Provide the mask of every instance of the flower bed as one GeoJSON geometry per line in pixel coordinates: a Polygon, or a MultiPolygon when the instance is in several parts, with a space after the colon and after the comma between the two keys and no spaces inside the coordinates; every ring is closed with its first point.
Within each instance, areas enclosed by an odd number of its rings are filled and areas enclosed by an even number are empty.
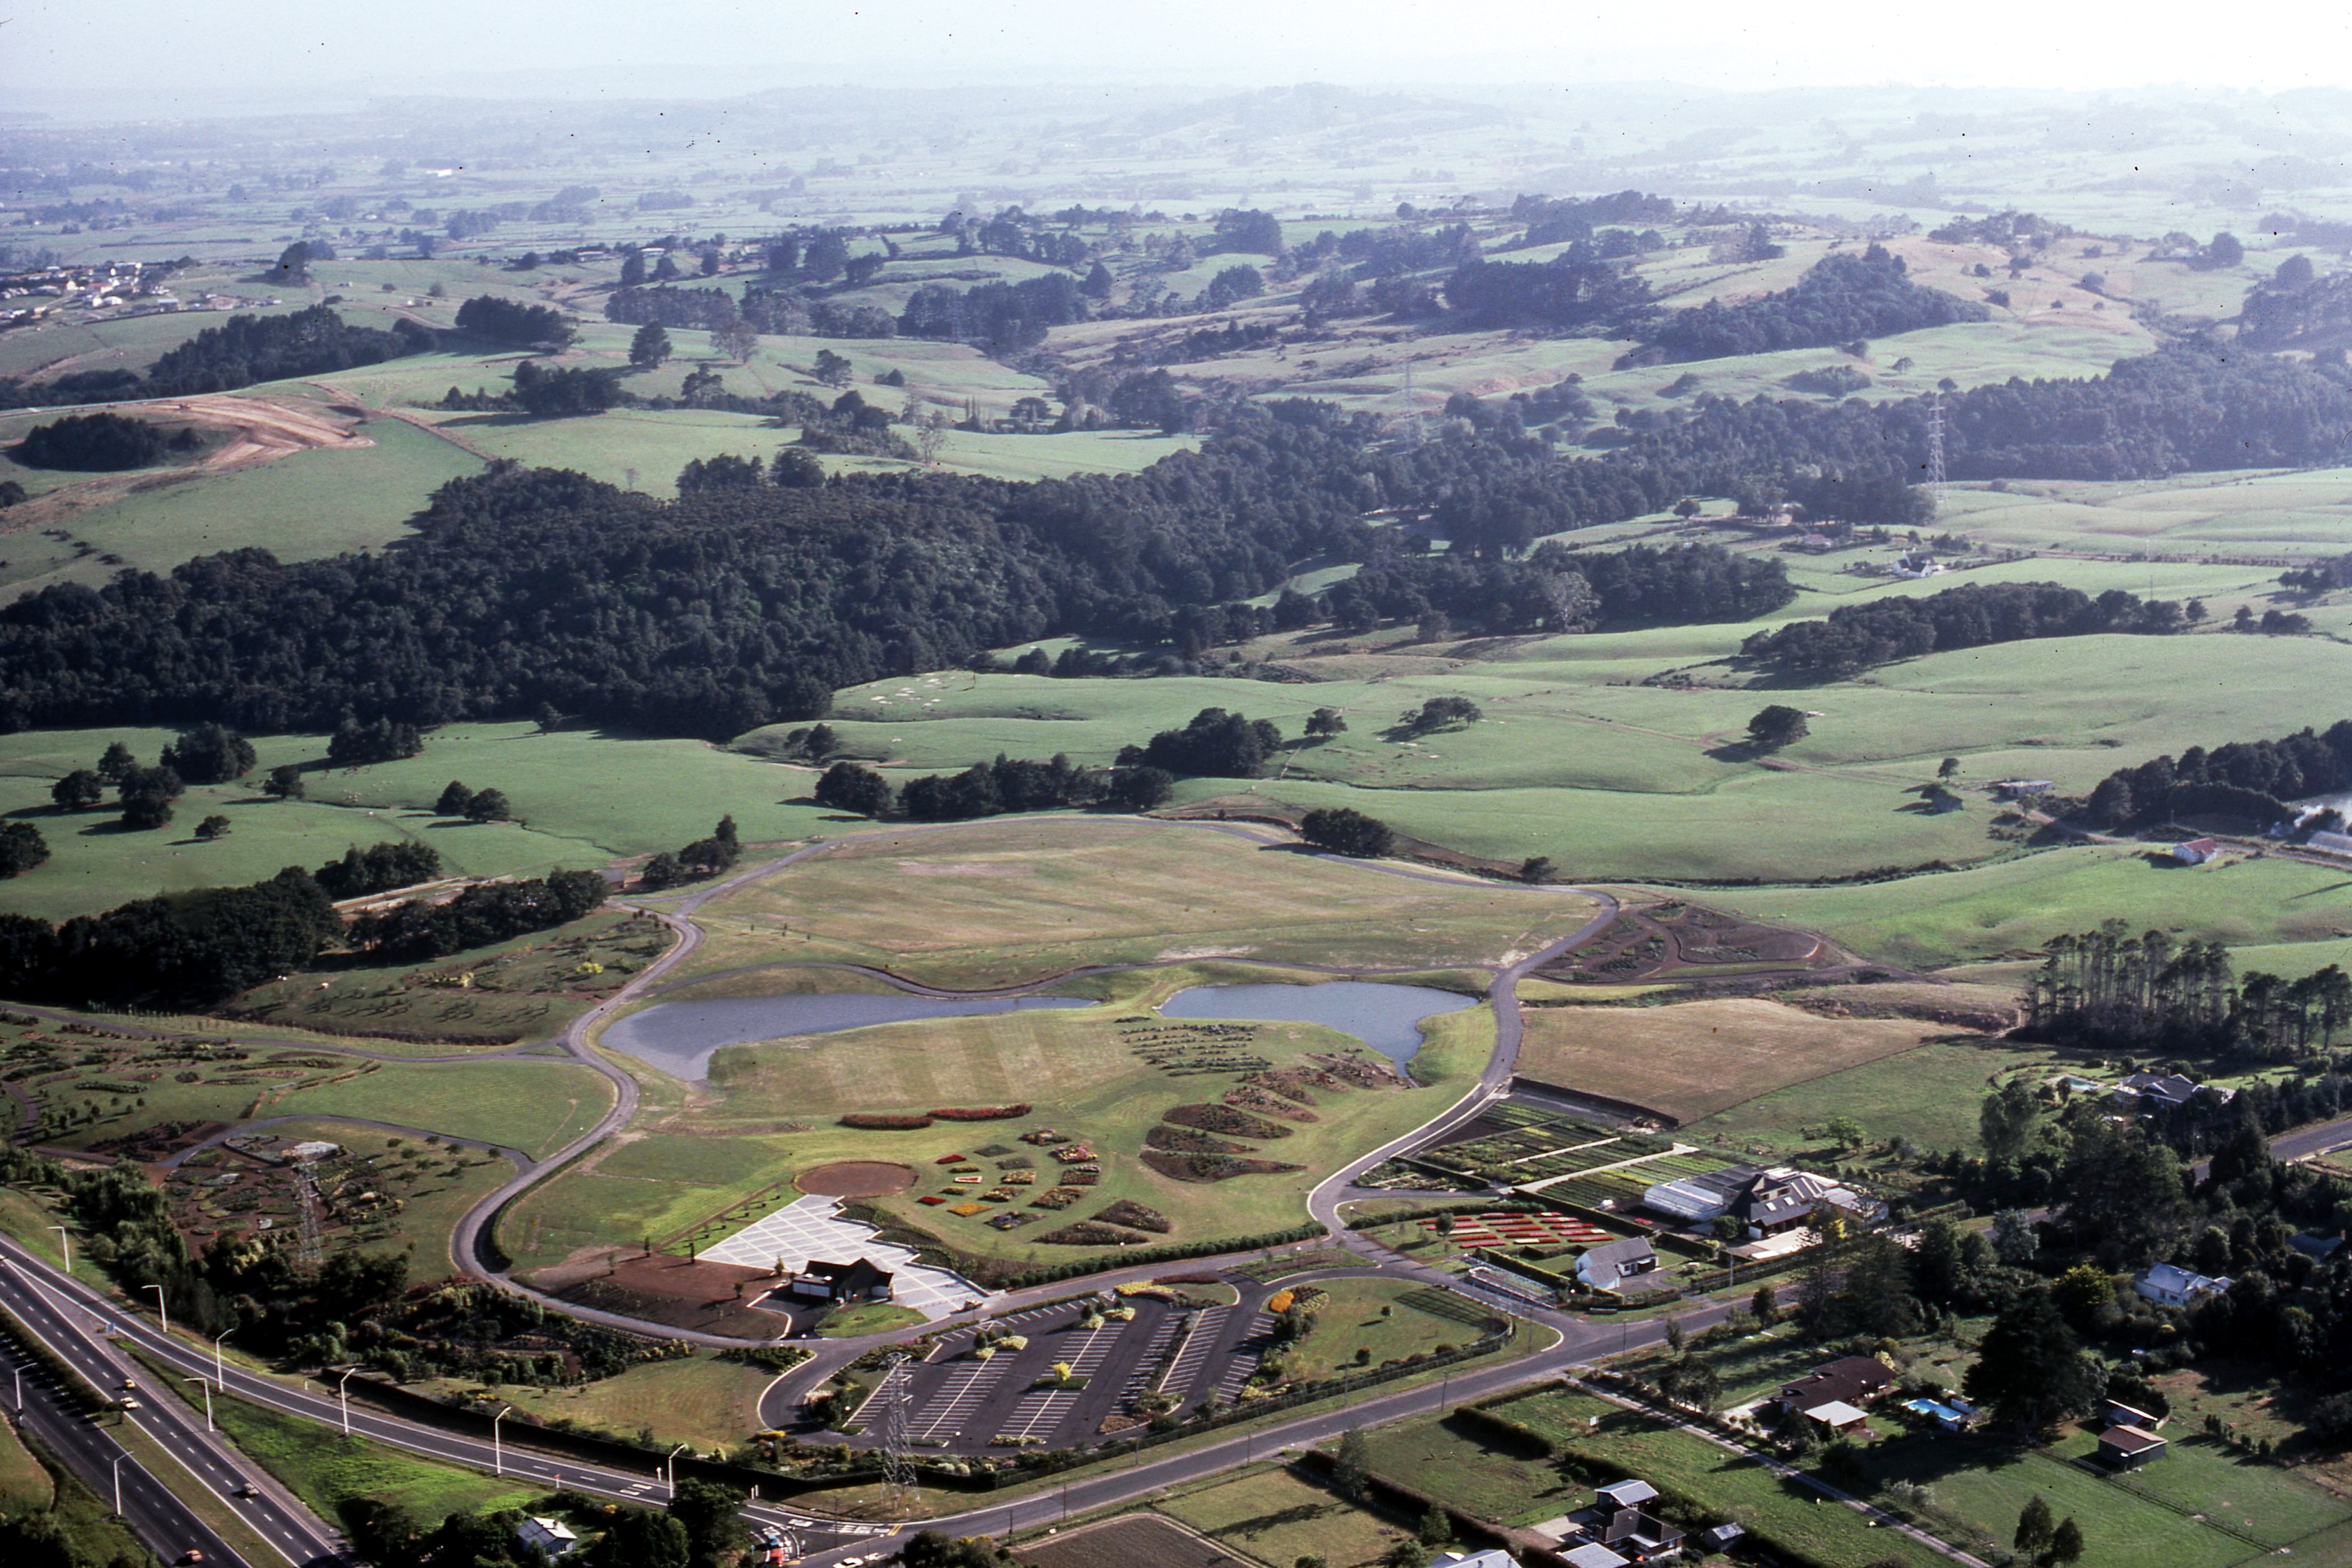
{"type": "Polygon", "coordinates": [[[1144,1142],[1147,1148],[1187,1152],[1240,1154],[1255,1153],[1254,1146],[1227,1141],[1193,1130],[1163,1123],[1153,1127],[1147,1132],[1144,1142]]]}
{"type": "Polygon", "coordinates": [[[1258,1087],[1244,1085],[1228,1090],[1221,1098],[1225,1104],[1260,1111],[1302,1124],[1318,1122],[1319,1119],[1317,1113],[1258,1087]]]}
{"type": "Polygon", "coordinates": [[[1041,1243],[1066,1246],[1098,1247],[1130,1245],[1149,1239],[1141,1235],[1089,1220],[1075,1223],[1041,1235],[1035,1239],[1041,1243]]]}
{"type": "Polygon", "coordinates": [[[925,1114],[847,1113],[839,1119],[840,1124],[845,1127],[861,1130],[912,1131],[924,1129],[933,1125],[932,1118],[925,1114]]]}
{"type": "Polygon", "coordinates": [[[1290,1137],[1291,1129],[1222,1104],[1195,1103],[1177,1105],[1163,1112],[1162,1121],[1209,1132],[1264,1141],[1290,1137]]]}
{"type": "Polygon", "coordinates": [[[965,1122],[1015,1119],[1027,1115],[1033,1108],[1028,1102],[995,1107],[955,1107],[933,1109],[927,1114],[939,1121],[965,1122]]]}
{"type": "Polygon", "coordinates": [[[1212,1183],[1250,1174],[1287,1173],[1303,1169],[1298,1165],[1260,1159],[1248,1159],[1222,1154],[1183,1152],[1153,1150],[1140,1155],[1144,1165],[1177,1180],[1193,1183],[1212,1183]]]}
{"type": "Polygon", "coordinates": [[[1173,1227],[1172,1223],[1166,1215],[1152,1208],[1129,1199],[1116,1200],[1095,1217],[1104,1222],[1162,1235],[1170,1233],[1173,1227]]]}

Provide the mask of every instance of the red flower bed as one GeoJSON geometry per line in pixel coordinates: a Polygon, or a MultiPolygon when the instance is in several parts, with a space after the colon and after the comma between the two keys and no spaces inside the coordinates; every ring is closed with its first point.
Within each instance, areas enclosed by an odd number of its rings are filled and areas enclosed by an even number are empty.
{"type": "Polygon", "coordinates": [[[1028,1102],[996,1107],[954,1107],[930,1110],[929,1116],[945,1121],[982,1121],[1021,1118],[1027,1115],[1033,1108],[1028,1102]]]}
{"type": "Polygon", "coordinates": [[[839,1119],[840,1124],[845,1127],[863,1130],[919,1130],[931,1126],[933,1122],[931,1116],[917,1114],[848,1113],[839,1119]]]}

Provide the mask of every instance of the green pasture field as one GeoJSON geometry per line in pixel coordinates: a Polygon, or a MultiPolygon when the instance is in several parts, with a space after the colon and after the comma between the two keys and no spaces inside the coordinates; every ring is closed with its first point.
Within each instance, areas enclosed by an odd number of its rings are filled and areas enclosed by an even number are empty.
{"type": "Polygon", "coordinates": [[[604,1000],[673,943],[669,932],[649,918],[608,909],[571,925],[466,952],[431,963],[349,963],[301,972],[245,993],[233,1005],[238,1019],[256,1024],[289,1023],[321,1033],[432,1038],[433,1042],[478,1046],[553,1036],[578,1015],[604,1000]]]}
{"type": "Polygon", "coordinates": [[[1041,979],[1077,966],[1233,958],[1399,970],[1489,963],[1574,930],[1590,913],[1590,901],[1574,892],[1452,880],[1421,881],[1298,853],[1259,837],[1206,825],[1038,816],[940,829],[871,833],[738,889],[697,913],[709,937],[683,977],[762,962],[845,961],[875,964],[930,984],[979,989],[1041,979]]]}
{"type": "Polygon", "coordinates": [[[537,1494],[530,1489],[333,1432],[322,1432],[315,1423],[278,1415],[234,1396],[220,1395],[214,1404],[215,1422],[243,1453],[286,1485],[323,1518],[335,1519],[342,1503],[363,1498],[399,1503],[425,1520],[518,1505],[537,1494]]]}
{"type": "MultiPolygon", "coordinates": [[[[1493,1407],[1496,1414],[1545,1432],[1571,1455],[1589,1454],[1612,1474],[1626,1473],[1690,1497],[1713,1512],[1747,1519],[1829,1568],[1863,1568],[1889,1561],[1907,1568],[1935,1568],[1946,1560],[1907,1538],[1873,1528],[1852,1510],[1813,1502],[1814,1493],[1778,1479],[1753,1460],[1726,1452],[1703,1439],[1580,1392],[1552,1389],[1493,1407]],[[1585,1423],[1597,1415],[1601,1426],[1590,1433],[1585,1423]]],[[[1588,1488],[1563,1479],[1555,1465],[1490,1447],[1465,1426],[1426,1418],[1369,1430],[1370,1469],[1501,1523],[1527,1525],[1565,1513],[1592,1500],[1588,1488]]]]}
{"type": "Polygon", "coordinates": [[[409,522],[442,483],[480,471],[480,460],[403,420],[379,419],[361,427],[370,447],[307,449],[272,462],[215,472],[183,470],[140,483],[121,497],[64,515],[53,523],[100,553],[78,554],[71,544],[34,537],[8,542],[9,565],[0,571],[0,591],[13,596],[62,581],[100,585],[124,564],[161,574],[195,556],[242,548],[266,548],[282,561],[314,559],[381,545],[409,533],[409,522]]]}
{"type": "Polygon", "coordinates": [[[2352,928],[2342,896],[2352,881],[2346,871],[2271,857],[2177,868],[2131,847],[2086,846],[2046,851],[1990,866],[1846,887],[1732,889],[1709,892],[1708,899],[1759,919],[1816,931],[1863,956],[1920,966],[2032,954],[2059,933],[2092,929],[2105,918],[2119,918],[2134,930],[2162,929],[2240,944],[2323,942],[2331,961],[2352,928]]]}
{"type": "Polygon", "coordinates": [[[120,829],[116,812],[59,813],[49,799],[50,785],[70,769],[92,766],[110,742],[120,739],[148,763],[175,737],[170,730],[131,728],[23,732],[0,738],[0,813],[39,827],[52,853],[49,862],[0,887],[0,909],[57,920],[176,889],[254,882],[289,864],[313,868],[357,846],[405,837],[433,846],[449,875],[537,875],[677,847],[709,834],[719,815],[733,814],[748,844],[802,838],[824,828],[830,816],[807,800],[813,774],[693,740],[635,740],[581,727],[541,735],[529,723],[453,724],[433,731],[419,757],[352,770],[327,770],[324,736],[257,736],[257,769],[241,782],[188,788],[167,827],[142,833],[120,829]],[[508,794],[518,821],[477,825],[432,816],[431,807],[451,778],[508,794]],[[289,762],[306,766],[306,800],[270,800],[257,787],[269,768],[289,762]],[[209,844],[193,839],[194,824],[215,812],[230,817],[231,834],[209,844]]]}
{"type": "MultiPolygon", "coordinates": [[[[573,1386],[542,1387],[501,1384],[495,1388],[496,1397],[543,1423],[566,1420],[632,1441],[646,1431],[664,1447],[687,1442],[701,1452],[734,1448],[761,1426],[756,1400],[777,1374],[761,1368],[722,1360],[709,1351],[698,1351],[689,1357],[636,1363],[618,1374],[573,1386]]],[[[438,1395],[475,1391],[478,1386],[454,1379],[422,1384],[423,1392],[438,1395]]]]}
{"type": "Polygon", "coordinates": [[[2021,481],[1997,491],[1982,484],[1955,486],[1949,492],[1949,512],[1940,522],[1998,547],[2067,550],[2121,556],[2213,557],[2262,562],[2341,554],[2352,517],[2352,470],[2338,468],[2186,474],[2158,481],[2021,481]]]}
{"type": "Polygon", "coordinates": [[[1724,1145],[1727,1153],[1761,1147],[1787,1155],[1820,1146],[1804,1133],[1842,1114],[1855,1119],[1874,1142],[1902,1136],[1918,1149],[1977,1151],[1979,1108],[1994,1078],[2023,1062],[2053,1067],[2063,1059],[2056,1052],[1940,1031],[1912,1049],[1765,1092],[1687,1122],[1675,1131],[1685,1142],[1724,1145]]]}
{"type": "Polygon", "coordinates": [[[1154,1502],[1154,1508],[1223,1544],[1269,1564],[1286,1565],[1311,1555],[1336,1568],[1374,1568],[1407,1533],[1380,1516],[1308,1481],[1289,1468],[1246,1470],[1197,1489],[1174,1493],[1154,1502]]]}
{"type": "MultiPolygon", "coordinates": [[[[919,1173],[917,1187],[870,1205],[968,1254],[1015,1264],[1084,1259],[1086,1249],[1037,1243],[1034,1237],[1127,1197],[1171,1219],[1174,1242],[1254,1234],[1298,1224],[1305,1192],[1344,1160],[1424,1121],[1454,1096],[1491,1049],[1492,1019],[1482,1007],[1432,1020],[1412,1070],[1427,1088],[1317,1092],[1318,1121],[1253,1145],[1301,1171],[1202,1184],[1174,1181],[1139,1163],[1144,1134],[1171,1106],[1214,1100],[1237,1079],[1225,1073],[1168,1078],[1131,1052],[1118,1028],[1185,984],[1244,975],[1202,964],[1119,977],[1111,999],[1091,1008],[909,1022],[725,1048],[714,1061],[712,1080],[684,1099],[672,1082],[648,1070],[638,1138],[562,1174],[524,1197],[501,1225],[501,1242],[524,1268],[542,1268],[593,1250],[667,1234],[811,1167],[844,1159],[899,1162],[919,1173]],[[1035,1179],[1011,1209],[1052,1187],[1055,1162],[1016,1141],[1021,1131],[1045,1125],[1085,1142],[1102,1158],[1102,1180],[1072,1206],[1008,1234],[915,1200],[948,1187],[940,1157],[996,1143],[1033,1158],[1035,1179]],[[1021,1119],[888,1132],[842,1128],[836,1119],[852,1111],[904,1111],[1017,1102],[1034,1107],[1021,1119]]],[[[1351,1038],[1310,1025],[1261,1025],[1247,1048],[1279,1066],[1303,1053],[1361,1049],[1351,1038]]]]}

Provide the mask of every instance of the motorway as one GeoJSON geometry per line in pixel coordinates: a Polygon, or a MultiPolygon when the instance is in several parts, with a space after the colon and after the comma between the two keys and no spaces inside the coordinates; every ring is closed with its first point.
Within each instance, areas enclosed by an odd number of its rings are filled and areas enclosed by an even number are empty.
{"type": "Polygon", "coordinates": [[[12,1344],[0,1347],[12,1375],[11,1398],[22,1388],[21,1422],[101,1499],[112,1501],[119,1468],[121,1512],[134,1532],[168,1563],[194,1548],[209,1562],[240,1563],[247,1562],[173,1493],[208,1490],[224,1511],[238,1513],[278,1556],[250,1568],[310,1563],[336,1551],[340,1537],[264,1472],[242,1460],[221,1435],[207,1430],[202,1416],[110,1342],[108,1316],[83,1310],[38,1268],[23,1267],[29,1256],[10,1242],[0,1253],[0,1305],[5,1305],[42,1343],[109,1398],[131,1397],[140,1407],[121,1415],[178,1461],[181,1473],[159,1478],[127,1453],[111,1431],[12,1344]],[[253,1497],[237,1496],[249,1484],[253,1497]]]}

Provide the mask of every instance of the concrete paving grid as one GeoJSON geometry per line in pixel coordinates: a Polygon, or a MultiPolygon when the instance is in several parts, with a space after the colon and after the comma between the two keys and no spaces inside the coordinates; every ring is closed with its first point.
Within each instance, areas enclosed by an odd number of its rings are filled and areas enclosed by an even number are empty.
{"type": "Polygon", "coordinates": [[[813,1260],[849,1263],[862,1257],[893,1273],[893,1301],[934,1321],[951,1315],[964,1303],[988,1294],[957,1273],[918,1263],[912,1250],[880,1241],[873,1226],[840,1217],[841,1199],[808,1194],[698,1253],[705,1260],[767,1269],[781,1257],[786,1268],[797,1272],[813,1260]]]}

